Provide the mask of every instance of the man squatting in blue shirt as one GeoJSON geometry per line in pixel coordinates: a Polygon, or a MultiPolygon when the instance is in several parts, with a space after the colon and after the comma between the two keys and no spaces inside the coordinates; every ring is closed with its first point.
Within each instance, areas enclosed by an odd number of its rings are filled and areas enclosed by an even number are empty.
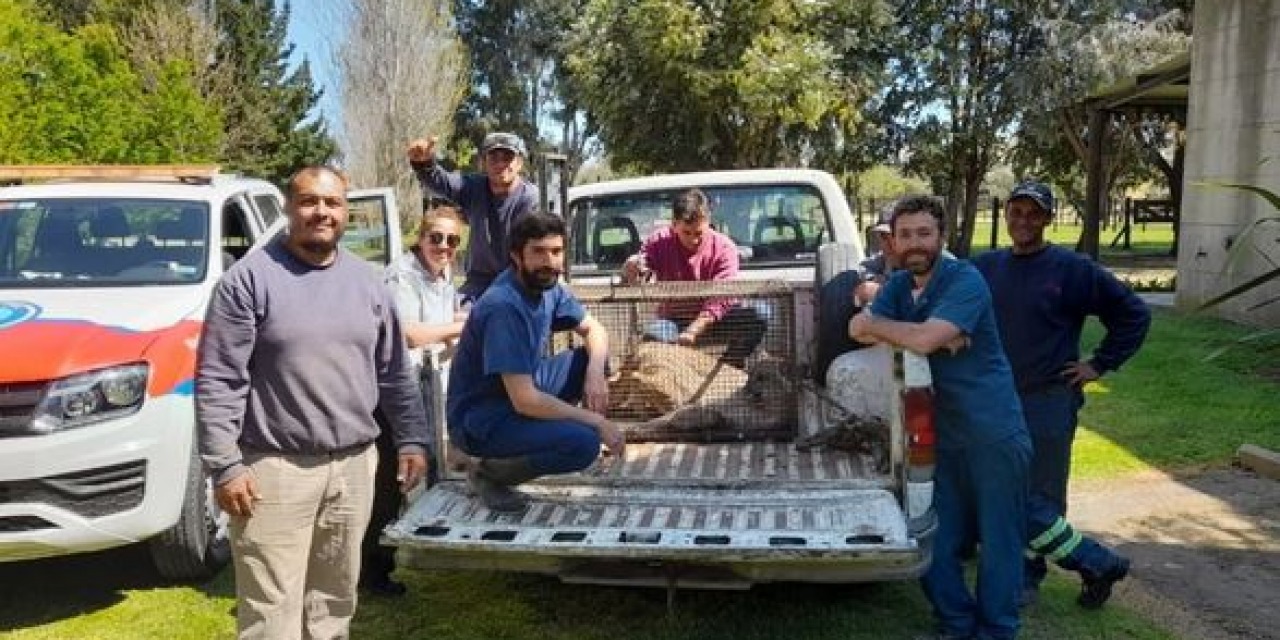
{"type": "Polygon", "coordinates": [[[522,217],[512,228],[510,238],[510,267],[501,273],[470,310],[453,361],[447,395],[447,424],[452,441],[464,452],[480,459],[471,465],[467,479],[473,491],[490,510],[505,512],[519,511],[527,506],[527,497],[512,487],[543,475],[575,472],[587,467],[598,457],[602,443],[620,457],[625,443],[622,431],[604,417],[608,402],[606,372],[608,332],[558,280],[564,269],[565,224],[555,215],[536,212],[522,217]],[[553,331],[574,330],[585,346],[565,350],[552,357],[544,357],[553,331]]]}
{"type": "Polygon", "coordinates": [[[1036,555],[1026,560],[1022,604],[1034,603],[1046,571],[1045,556],[1082,576],[1082,589],[1077,601],[1084,608],[1100,608],[1110,596],[1113,585],[1127,575],[1130,561],[1074,530],[1065,518],[1071,451],[1080,407],[1084,401],[1082,385],[1118,368],[1140,349],[1150,324],[1150,312],[1140,298],[1097,263],[1070,250],[1047,243],[1043,234],[1054,212],[1054,197],[1047,184],[1026,181],[1013,189],[1006,205],[1006,224],[1013,248],[984,253],[974,261],[990,287],[1002,340],[1011,365],[1034,448],[1029,509],[1030,550],[1036,555]],[[1081,360],[1079,346],[1085,317],[1097,315],[1107,332],[1089,360],[1081,360]]]}
{"type": "Polygon", "coordinates": [[[894,208],[890,222],[893,233],[893,250],[904,268],[891,275],[872,303],[871,314],[856,314],[849,324],[849,335],[863,343],[884,342],[928,356],[935,387],[935,421],[938,435],[934,506],[938,519],[932,563],[921,582],[932,605],[942,638],[1015,638],[1019,627],[1018,595],[1022,581],[1021,557],[1026,540],[1026,508],[1031,444],[1016,394],[1010,367],[1002,349],[987,287],[973,265],[943,256],[944,215],[942,201],[925,195],[901,198],[894,208]],[[981,540],[976,599],[966,586],[961,557],[964,543],[974,535],[981,540]]]}

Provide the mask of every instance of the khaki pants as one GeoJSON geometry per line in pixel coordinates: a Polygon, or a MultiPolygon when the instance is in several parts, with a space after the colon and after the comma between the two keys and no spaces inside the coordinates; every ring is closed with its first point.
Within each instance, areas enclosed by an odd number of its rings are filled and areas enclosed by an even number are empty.
{"type": "Polygon", "coordinates": [[[256,503],[252,517],[231,517],[230,530],[236,578],[238,631],[241,640],[324,640],[348,638],[350,622],[356,608],[362,537],[370,516],[377,451],[372,445],[345,454],[323,455],[245,455],[262,499],[256,503]]]}

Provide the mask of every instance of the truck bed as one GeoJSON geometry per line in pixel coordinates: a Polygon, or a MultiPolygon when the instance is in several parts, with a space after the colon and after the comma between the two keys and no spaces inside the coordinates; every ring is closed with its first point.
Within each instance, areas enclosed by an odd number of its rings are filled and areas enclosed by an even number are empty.
{"type": "Polygon", "coordinates": [[[800,450],[790,443],[748,443],[701,444],[687,443],[637,443],[627,445],[623,461],[604,457],[597,465],[578,475],[566,477],[572,482],[595,481],[643,482],[734,483],[766,484],[785,480],[789,487],[804,481],[845,481],[858,486],[889,486],[889,476],[874,474],[872,461],[866,456],[825,448],[800,450]]]}

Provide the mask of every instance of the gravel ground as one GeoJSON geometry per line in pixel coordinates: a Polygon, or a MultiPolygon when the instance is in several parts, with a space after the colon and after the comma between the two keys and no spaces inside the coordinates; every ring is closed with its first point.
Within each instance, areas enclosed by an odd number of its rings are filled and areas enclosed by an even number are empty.
{"type": "Polygon", "coordinates": [[[1111,481],[1073,483],[1070,521],[1130,557],[1134,562],[1131,577],[1118,585],[1115,597],[1142,612],[1180,637],[1198,640],[1280,638],[1280,483],[1242,469],[1228,468],[1175,477],[1155,471],[1111,481]]]}

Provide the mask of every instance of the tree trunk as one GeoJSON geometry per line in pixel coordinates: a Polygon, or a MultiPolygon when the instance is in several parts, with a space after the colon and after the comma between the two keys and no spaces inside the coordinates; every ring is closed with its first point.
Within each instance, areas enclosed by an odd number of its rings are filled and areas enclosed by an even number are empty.
{"type": "Polygon", "coordinates": [[[971,255],[973,238],[976,225],[976,219],[980,187],[985,172],[978,162],[974,162],[966,169],[964,185],[964,200],[960,225],[960,232],[957,245],[952,248],[953,253],[959,257],[966,258],[971,255]]]}

